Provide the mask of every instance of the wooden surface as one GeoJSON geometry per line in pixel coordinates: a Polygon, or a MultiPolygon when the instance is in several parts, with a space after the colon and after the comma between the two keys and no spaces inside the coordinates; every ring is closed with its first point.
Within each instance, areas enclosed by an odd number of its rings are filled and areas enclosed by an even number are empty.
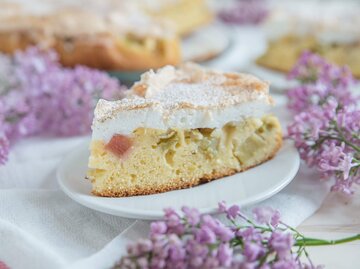
{"type": "MultiPolygon", "coordinates": [[[[317,212],[298,227],[299,231],[309,237],[327,239],[335,239],[352,236],[360,233],[360,188],[357,188],[353,197],[345,197],[342,195],[334,193],[329,194],[321,207],[317,212]]],[[[308,251],[315,265],[324,264],[326,269],[360,269],[360,241],[356,241],[354,242],[332,246],[324,246],[308,247],[308,251]]]]}

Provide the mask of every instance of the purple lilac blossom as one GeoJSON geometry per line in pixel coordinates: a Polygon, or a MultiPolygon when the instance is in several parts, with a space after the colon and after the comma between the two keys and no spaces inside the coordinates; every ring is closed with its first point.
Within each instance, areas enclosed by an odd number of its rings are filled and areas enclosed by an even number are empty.
{"type": "Polygon", "coordinates": [[[258,24],[264,21],[269,13],[268,9],[267,4],[265,0],[238,0],[229,7],[223,9],[219,11],[218,15],[221,20],[226,23],[233,24],[258,24]]]}
{"type": "Polygon", "coordinates": [[[0,100],[0,165],[5,164],[8,158],[9,150],[9,142],[6,136],[5,131],[5,123],[4,114],[5,108],[3,103],[1,99],[0,100]]]}
{"type": "Polygon", "coordinates": [[[352,95],[350,89],[356,82],[349,68],[345,67],[339,67],[333,64],[331,64],[318,55],[307,51],[305,51],[300,57],[297,63],[287,77],[290,79],[296,79],[299,83],[299,85],[289,89],[287,93],[289,101],[288,108],[295,113],[299,113],[304,111],[310,107],[321,105],[327,102],[329,98],[333,97],[337,100],[339,105],[343,107],[347,106],[354,105],[360,100],[352,95]]]}
{"type": "Polygon", "coordinates": [[[277,210],[272,209],[274,208],[268,207],[263,207],[261,208],[257,208],[253,209],[253,213],[256,221],[260,224],[269,224],[275,227],[279,224],[280,218],[280,212],[277,210]]]}
{"type": "Polygon", "coordinates": [[[360,165],[360,141],[359,136],[360,125],[358,120],[360,115],[360,111],[353,107],[346,107],[338,111],[334,106],[335,100],[326,104],[322,107],[313,107],[295,116],[293,121],[288,127],[288,136],[293,139],[302,159],[311,167],[317,168],[322,174],[324,178],[335,178],[335,184],[331,189],[349,194],[353,193],[352,186],[359,183],[360,173],[359,169],[360,165]]]}
{"type": "Polygon", "coordinates": [[[106,73],[78,65],[73,69],[61,67],[59,63],[57,54],[53,51],[41,51],[34,46],[24,51],[18,51],[12,56],[0,55],[0,147],[0,163],[5,163],[9,151],[8,147],[18,139],[35,135],[71,136],[89,133],[93,114],[93,110],[99,98],[114,99],[121,97],[124,87],[120,85],[118,81],[109,77],[106,73]]]}
{"type": "Polygon", "coordinates": [[[302,159],[311,167],[317,168],[322,174],[322,178],[335,178],[335,184],[330,188],[334,191],[340,191],[347,194],[353,194],[353,184],[360,184],[360,111],[358,106],[359,98],[354,96],[349,89],[354,84],[354,80],[349,69],[344,67],[339,67],[329,63],[319,56],[305,51],[289,75],[293,79],[297,79],[300,85],[288,90],[289,107],[295,114],[293,121],[288,127],[288,136],[293,139],[302,159]]]}
{"type": "Polygon", "coordinates": [[[219,205],[219,212],[224,214],[233,226],[226,226],[217,219],[209,215],[200,215],[198,210],[183,206],[181,214],[172,209],[165,209],[164,220],[152,223],[149,238],[139,240],[129,245],[127,254],[113,268],[146,268],[150,269],[167,268],[191,269],[196,268],[210,269],[215,268],[227,268],[242,269],[246,268],[259,269],[287,268],[302,269],[307,268],[311,269],[320,268],[309,264],[305,264],[301,262],[297,253],[293,251],[295,240],[288,227],[283,225],[279,229],[268,223],[275,218],[278,225],[282,225],[279,212],[270,208],[254,210],[255,218],[267,224],[267,226],[260,226],[253,224],[249,218],[243,215],[238,205],[228,207],[223,201],[219,205]],[[234,222],[240,219],[246,223],[241,225],[234,222]],[[182,226],[181,232],[173,228],[182,226]]]}

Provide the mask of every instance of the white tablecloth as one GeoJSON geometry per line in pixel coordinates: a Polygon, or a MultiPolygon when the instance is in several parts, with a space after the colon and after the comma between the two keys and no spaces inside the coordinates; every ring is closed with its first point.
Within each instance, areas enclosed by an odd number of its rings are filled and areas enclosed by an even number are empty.
{"type": "MultiPolygon", "coordinates": [[[[0,260],[13,269],[32,268],[109,268],[121,255],[127,242],[146,235],[148,228],[148,223],[144,221],[136,221],[97,212],[82,206],[73,201],[60,191],[56,183],[55,170],[61,159],[85,138],[78,137],[64,139],[42,138],[27,139],[16,144],[12,149],[9,162],[4,166],[0,167],[0,260]]],[[[318,208],[323,200],[328,190],[327,185],[319,181],[316,174],[303,167],[294,181],[280,193],[261,203],[279,209],[285,221],[293,225],[298,225],[318,208]]],[[[254,34],[249,28],[243,31],[233,32],[235,45],[224,56],[220,61],[209,64],[219,68],[234,69],[240,69],[256,55],[263,45],[262,35],[254,34]]],[[[274,111],[281,119],[284,125],[289,118],[287,111],[282,108],[276,107],[274,111]]],[[[281,97],[276,97],[277,103],[284,105],[285,99],[281,97]]]]}

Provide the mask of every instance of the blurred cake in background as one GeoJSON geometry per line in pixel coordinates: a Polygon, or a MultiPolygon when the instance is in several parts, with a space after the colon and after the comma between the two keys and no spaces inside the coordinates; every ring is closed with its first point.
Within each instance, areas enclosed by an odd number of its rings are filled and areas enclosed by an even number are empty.
{"type": "Polygon", "coordinates": [[[318,2],[309,1],[293,2],[289,3],[282,1],[276,1],[269,19],[266,25],[266,29],[269,35],[269,42],[268,47],[265,53],[257,59],[257,64],[265,67],[283,72],[289,72],[301,54],[305,50],[311,51],[321,55],[330,61],[340,65],[348,65],[355,77],[360,77],[360,27],[360,18],[358,15],[360,11],[360,3],[355,1],[327,1],[325,5],[318,2]]]}
{"type": "Polygon", "coordinates": [[[208,5],[206,0],[135,0],[145,11],[148,14],[156,18],[160,18],[168,21],[179,35],[186,35],[196,30],[201,26],[208,24],[213,19],[213,15],[208,5]]]}
{"type": "Polygon", "coordinates": [[[122,1],[106,0],[108,1],[92,0],[87,1],[81,0],[75,1],[63,0],[59,1],[41,0],[28,1],[22,0],[15,0],[10,3],[0,0],[0,52],[13,53],[17,50],[36,45],[43,49],[52,48],[56,50],[60,56],[61,63],[66,66],[73,66],[79,64],[106,70],[129,71],[145,70],[151,68],[157,68],[169,64],[176,65],[181,62],[181,50],[180,35],[194,31],[201,25],[208,23],[211,19],[211,14],[204,1],[199,0],[193,1],[188,0],[156,1],[137,0],[133,1],[128,0],[122,1]]]}

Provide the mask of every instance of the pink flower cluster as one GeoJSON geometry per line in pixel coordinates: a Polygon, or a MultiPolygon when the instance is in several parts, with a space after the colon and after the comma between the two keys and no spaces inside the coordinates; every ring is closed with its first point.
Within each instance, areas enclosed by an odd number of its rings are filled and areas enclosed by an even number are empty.
{"type": "Polygon", "coordinates": [[[339,67],[328,62],[320,56],[307,51],[305,51],[301,56],[291,72],[289,73],[288,78],[297,80],[300,84],[288,91],[289,107],[293,112],[298,113],[302,112],[309,108],[309,107],[321,105],[327,102],[328,98],[332,97],[339,101],[337,102],[343,106],[354,105],[358,100],[352,96],[350,89],[355,83],[355,81],[349,68],[345,67],[339,67]]]}
{"type": "Polygon", "coordinates": [[[220,19],[226,23],[233,24],[258,24],[264,21],[268,14],[268,9],[265,0],[237,0],[231,7],[220,10],[218,15],[220,19]]]}
{"type": "Polygon", "coordinates": [[[43,52],[34,47],[22,52],[16,52],[14,56],[0,55],[0,164],[4,164],[7,159],[10,144],[20,138],[37,135],[71,136],[89,133],[92,119],[94,106],[99,98],[112,99],[120,96],[123,89],[116,79],[112,79],[105,73],[82,66],[78,66],[72,69],[61,67],[58,61],[56,53],[52,51],[43,52]]]}
{"type": "Polygon", "coordinates": [[[182,215],[171,209],[165,209],[164,221],[159,221],[151,223],[151,230],[149,238],[140,240],[128,246],[128,252],[114,268],[138,268],[159,269],[163,268],[182,269],[203,268],[208,269],[212,268],[267,269],[313,269],[318,268],[311,263],[305,264],[300,261],[300,255],[306,251],[301,242],[307,243],[307,239],[298,233],[294,234],[290,232],[289,226],[281,222],[279,212],[270,208],[258,208],[253,211],[256,223],[245,216],[237,205],[227,208],[224,203],[219,203],[219,213],[225,213],[231,225],[226,225],[209,215],[200,215],[198,209],[182,207],[182,215]],[[296,243],[299,247],[297,251],[292,251],[296,243]]]}
{"type": "Polygon", "coordinates": [[[288,90],[289,108],[296,114],[293,121],[288,127],[288,136],[294,140],[302,158],[309,166],[317,168],[322,174],[324,178],[335,178],[335,183],[331,189],[335,191],[340,191],[349,194],[353,192],[352,188],[353,184],[360,184],[360,113],[358,106],[359,99],[352,94],[349,88],[355,83],[350,72],[347,68],[341,68],[328,63],[319,56],[307,52],[303,54],[299,61],[289,76],[298,80],[301,85],[288,90]]]}

